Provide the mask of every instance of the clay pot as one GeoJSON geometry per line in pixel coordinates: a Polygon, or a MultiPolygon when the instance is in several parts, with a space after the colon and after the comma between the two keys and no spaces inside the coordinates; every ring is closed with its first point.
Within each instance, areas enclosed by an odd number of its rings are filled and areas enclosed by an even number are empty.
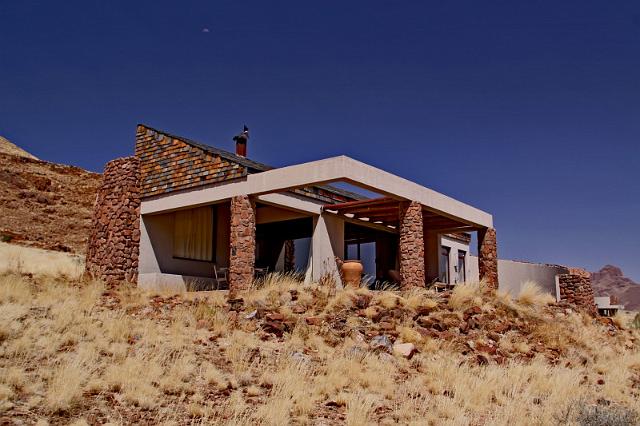
{"type": "Polygon", "coordinates": [[[341,270],[345,286],[357,288],[360,286],[361,278],[363,270],[363,264],[358,260],[345,260],[342,265],[341,270]]]}

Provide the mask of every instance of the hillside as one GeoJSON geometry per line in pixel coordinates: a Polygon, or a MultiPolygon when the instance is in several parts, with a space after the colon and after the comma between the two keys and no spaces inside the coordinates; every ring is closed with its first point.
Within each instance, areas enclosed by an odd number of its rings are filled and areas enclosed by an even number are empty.
{"type": "Polygon", "coordinates": [[[617,297],[621,304],[625,305],[625,309],[630,310],[640,310],[640,285],[629,278],[625,277],[621,269],[612,265],[606,265],[600,271],[592,273],[592,285],[596,296],[613,296],[617,297]]]}
{"type": "Polygon", "coordinates": [[[0,237],[2,241],[43,248],[80,253],[85,253],[95,195],[100,182],[100,174],[89,172],[76,167],[51,163],[40,160],[0,137],[0,237]]]}
{"type": "Polygon", "coordinates": [[[28,158],[35,160],[39,159],[26,151],[20,148],[5,138],[0,135],[0,154],[5,154],[28,158]]]}
{"type": "Polygon", "coordinates": [[[184,424],[259,425],[309,424],[327,425],[410,424],[526,425],[536,424],[634,425],[640,408],[640,335],[621,318],[596,320],[557,305],[531,287],[516,300],[485,293],[479,285],[460,285],[452,293],[434,293],[420,288],[405,292],[336,289],[327,284],[304,284],[288,276],[274,276],[267,282],[230,300],[225,292],[153,294],[128,286],[106,287],[100,282],[81,282],[74,260],[59,259],[55,274],[41,268],[25,275],[44,252],[16,263],[24,274],[0,273],[0,424],[184,424]]]}

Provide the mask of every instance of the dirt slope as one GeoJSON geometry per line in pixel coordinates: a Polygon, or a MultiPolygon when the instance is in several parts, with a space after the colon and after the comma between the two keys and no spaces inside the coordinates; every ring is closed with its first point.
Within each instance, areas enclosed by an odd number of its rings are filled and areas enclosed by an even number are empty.
{"type": "Polygon", "coordinates": [[[0,237],[2,241],[56,250],[84,253],[89,230],[94,199],[101,178],[100,174],[89,172],[76,167],[51,163],[40,160],[0,137],[0,237]]]}
{"type": "Polygon", "coordinates": [[[20,148],[5,138],[0,135],[0,153],[5,154],[16,155],[14,156],[24,157],[36,160],[39,159],[26,151],[20,148]]]}

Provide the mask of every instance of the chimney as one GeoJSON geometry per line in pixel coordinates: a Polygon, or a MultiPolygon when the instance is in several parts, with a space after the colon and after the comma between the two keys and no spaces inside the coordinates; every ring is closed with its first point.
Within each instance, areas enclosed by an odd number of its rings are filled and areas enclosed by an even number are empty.
{"type": "Polygon", "coordinates": [[[241,134],[234,136],[233,140],[236,142],[236,155],[246,157],[247,149],[247,142],[249,138],[249,128],[245,125],[241,134]]]}
{"type": "Polygon", "coordinates": [[[244,157],[246,157],[247,147],[246,139],[245,141],[237,140],[236,143],[236,155],[244,157]]]}

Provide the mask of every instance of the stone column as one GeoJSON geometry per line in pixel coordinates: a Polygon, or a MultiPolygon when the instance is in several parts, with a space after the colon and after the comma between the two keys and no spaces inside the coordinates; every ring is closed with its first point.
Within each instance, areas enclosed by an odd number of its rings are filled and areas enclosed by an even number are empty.
{"type": "Polygon", "coordinates": [[[591,277],[590,273],[584,270],[576,268],[569,268],[569,274],[557,274],[557,281],[559,289],[559,297],[560,301],[565,302],[574,306],[578,309],[583,310],[592,315],[597,315],[597,309],[594,298],[594,294],[591,283],[591,277]]]}
{"type": "Polygon", "coordinates": [[[498,289],[498,263],[497,248],[496,231],[492,228],[486,228],[477,232],[478,244],[478,256],[479,276],[480,280],[484,280],[489,288],[496,290],[498,289]]]}
{"type": "Polygon", "coordinates": [[[425,269],[424,240],[422,206],[418,202],[412,201],[404,201],[400,203],[399,244],[399,252],[401,285],[403,289],[414,287],[424,287],[425,283],[425,269]]]}
{"type": "Polygon", "coordinates": [[[232,197],[230,205],[230,238],[229,283],[230,291],[233,293],[237,291],[249,289],[253,281],[254,275],[256,243],[256,215],[254,202],[246,195],[232,197]]]}
{"type": "Polygon", "coordinates": [[[136,157],[118,158],[106,164],[101,184],[95,202],[91,228],[88,242],[85,266],[85,275],[110,283],[125,282],[137,283],[140,236],[140,163],[136,157]]]}

